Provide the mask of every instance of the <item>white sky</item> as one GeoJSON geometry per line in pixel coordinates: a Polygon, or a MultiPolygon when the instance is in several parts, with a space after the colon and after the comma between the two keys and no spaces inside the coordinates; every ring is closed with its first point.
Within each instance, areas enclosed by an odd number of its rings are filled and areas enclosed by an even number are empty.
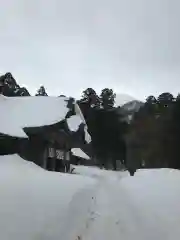
{"type": "Polygon", "coordinates": [[[105,87],[113,88],[116,93],[126,93],[141,99],[151,94],[158,94],[165,91],[169,91],[176,94],[180,91],[180,30],[179,26],[180,18],[179,12],[180,4],[178,0],[85,0],[47,0],[33,0],[29,1],[19,0],[1,0],[0,15],[0,69],[2,73],[8,71],[12,72],[18,83],[26,86],[33,94],[42,83],[46,87],[49,94],[54,95],[66,94],[78,97],[85,88],[92,87],[98,91],[105,87]]]}

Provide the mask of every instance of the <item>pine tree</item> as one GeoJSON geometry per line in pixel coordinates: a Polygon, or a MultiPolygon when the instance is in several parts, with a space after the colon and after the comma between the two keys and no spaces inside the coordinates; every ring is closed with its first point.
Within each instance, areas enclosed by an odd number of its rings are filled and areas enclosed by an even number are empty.
{"type": "Polygon", "coordinates": [[[23,87],[21,87],[19,86],[14,78],[10,72],[6,73],[6,74],[1,76],[0,78],[0,82],[1,94],[2,94],[9,97],[18,96],[30,96],[30,95],[27,89],[23,87]]]}
{"type": "Polygon", "coordinates": [[[24,87],[22,87],[18,89],[16,93],[16,96],[30,96],[30,94],[26,88],[24,87]]]}
{"type": "Polygon", "coordinates": [[[160,94],[158,98],[158,102],[161,106],[166,107],[168,107],[174,100],[174,98],[172,94],[167,92],[160,94]]]}
{"type": "Polygon", "coordinates": [[[96,107],[96,108],[100,107],[100,100],[95,90],[91,88],[88,88],[84,91],[83,92],[82,97],[80,101],[81,103],[85,103],[88,107],[96,107]]]}
{"type": "Polygon", "coordinates": [[[152,95],[150,96],[146,99],[146,103],[148,104],[152,104],[152,105],[157,103],[157,99],[152,95]]]}
{"type": "Polygon", "coordinates": [[[48,96],[48,94],[47,94],[44,86],[40,86],[40,87],[37,91],[36,95],[34,96],[48,96]]]}
{"type": "Polygon", "coordinates": [[[106,88],[104,89],[103,89],[100,96],[101,102],[102,107],[105,109],[109,109],[113,107],[114,105],[116,95],[113,91],[112,89],[106,88]]]}

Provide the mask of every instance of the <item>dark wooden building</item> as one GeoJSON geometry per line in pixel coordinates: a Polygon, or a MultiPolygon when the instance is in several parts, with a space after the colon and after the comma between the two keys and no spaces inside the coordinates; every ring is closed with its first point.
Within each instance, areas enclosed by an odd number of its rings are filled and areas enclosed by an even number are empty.
{"type": "MultiPolygon", "coordinates": [[[[81,114],[78,113],[79,109],[74,100],[70,99],[65,99],[64,97],[59,101],[66,101],[67,103],[68,110],[64,117],[60,119],[61,120],[48,125],[36,126],[28,126],[23,128],[24,131],[27,137],[12,136],[8,134],[3,133],[3,128],[1,128],[2,133],[0,135],[0,155],[11,154],[16,153],[26,160],[32,161],[45,169],[52,171],[61,171],[65,172],[69,171],[70,164],[72,157],[71,149],[76,147],[80,148],[84,151],[90,153],[90,141],[87,141],[87,127],[81,114]],[[78,122],[74,122],[73,125],[77,125],[76,131],[72,130],[68,123],[67,119],[68,119],[75,115],[79,116],[78,122]]],[[[42,98],[40,97],[28,97],[31,98],[42,98]]],[[[21,101],[27,98],[23,97],[21,101]]],[[[37,117],[36,115],[31,117],[37,117]]],[[[1,110],[1,103],[0,108],[1,110]]],[[[48,108],[47,113],[48,115],[48,108]]],[[[28,111],[28,109],[25,110],[28,111]]]]}

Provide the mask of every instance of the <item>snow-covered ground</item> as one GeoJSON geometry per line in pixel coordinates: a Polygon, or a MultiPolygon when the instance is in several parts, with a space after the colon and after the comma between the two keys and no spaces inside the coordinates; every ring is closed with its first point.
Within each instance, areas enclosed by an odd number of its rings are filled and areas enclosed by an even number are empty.
{"type": "Polygon", "coordinates": [[[64,174],[46,171],[32,163],[25,161],[16,155],[10,156],[0,157],[0,239],[5,240],[38,240],[61,239],[65,240],[64,235],[65,237],[70,228],[69,221],[71,218],[72,211],[76,209],[71,207],[81,202],[81,213],[83,216],[83,211],[86,212],[87,206],[91,197],[91,192],[96,182],[94,179],[87,177],[76,175],[64,174]]]}
{"type": "Polygon", "coordinates": [[[175,170],[168,169],[154,170],[141,170],[136,173],[134,177],[130,177],[127,172],[117,172],[102,170],[95,167],[88,167],[76,166],[75,174],[65,174],[49,172],[42,169],[31,163],[24,161],[16,155],[0,158],[0,227],[1,239],[6,240],[40,240],[57,240],[61,239],[66,240],[139,240],[178,240],[180,237],[180,229],[179,225],[180,221],[180,172],[175,170]]]}

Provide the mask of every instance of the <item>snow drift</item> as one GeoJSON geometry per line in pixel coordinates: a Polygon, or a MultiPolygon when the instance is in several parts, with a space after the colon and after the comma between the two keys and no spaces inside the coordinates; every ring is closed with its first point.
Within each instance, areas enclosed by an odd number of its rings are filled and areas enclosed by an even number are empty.
{"type": "Polygon", "coordinates": [[[70,227],[66,220],[66,216],[71,213],[69,212],[69,208],[73,203],[74,196],[77,202],[81,202],[82,208],[87,209],[86,204],[88,194],[81,194],[84,189],[88,192],[96,182],[93,179],[76,175],[71,175],[52,172],[49,172],[41,168],[30,162],[25,161],[16,155],[11,155],[9,156],[1,156],[0,160],[0,231],[2,240],[24,240],[41,239],[45,240],[52,239],[65,239],[63,236],[68,232],[70,227]]]}

